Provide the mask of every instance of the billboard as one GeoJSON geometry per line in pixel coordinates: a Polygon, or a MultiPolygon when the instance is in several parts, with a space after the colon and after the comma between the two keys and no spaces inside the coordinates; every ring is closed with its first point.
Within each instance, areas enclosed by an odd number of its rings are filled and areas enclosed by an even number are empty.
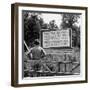
{"type": "Polygon", "coordinates": [[[49,30],[43,30],[41,34],[42,37],[41,38],[42,42],[41,40],[41,46],[44,48],[56,48],[54,47],[58,48],[56,47],[63,48],[67,48],[72,46],[71,43],[71,30],[69,29],[65,29],[67,30],[51,30],[53,31],[49,30]]]}

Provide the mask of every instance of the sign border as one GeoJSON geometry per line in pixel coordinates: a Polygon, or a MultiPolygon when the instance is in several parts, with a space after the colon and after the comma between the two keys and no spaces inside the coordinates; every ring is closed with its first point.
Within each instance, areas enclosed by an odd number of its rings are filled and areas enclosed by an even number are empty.
{"type": "Polygon", "coordinates": [[[69,31],[69,38],[71,35],[70,42],[70,46],[68,47],[52,47],[44,48],[43,45],[43,32],[55,31],[57,30],[42,30],[41,33],[41,46],[45,49],[72,49],[72,42],[71,44],[72,39],[71,41],[72,37],[71,32],[72,32],[70,28],[69,31]]]}

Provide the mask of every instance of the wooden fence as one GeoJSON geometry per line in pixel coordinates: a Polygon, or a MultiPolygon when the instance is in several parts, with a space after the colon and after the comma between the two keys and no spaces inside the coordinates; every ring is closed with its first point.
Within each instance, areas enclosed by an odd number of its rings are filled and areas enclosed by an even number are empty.
{"type": "Polygon", "coordinates": [[[45,61],[41,60],[27,60],[26,64],[27,66],[27,67],[24,71],[24,72],[28,72],[30,76],[32,73],[32,76],[38,76],[36,75],[41,76],[51,76],[66,75],[75,75],[80,74],[73,71],[75,70],[80,66],[80,62],[75,61],[71,62],[73,61],[55,61],[43,60],[45,61]],[[31,69],[32,66],[36,64],[39,64],[41,66],[40,70],[37,70],[31,69]],[[54,70],[51,69],[50,64],[53,65],[54,70]],[[63,67],[63,71],[62,69],[63,67]]]}

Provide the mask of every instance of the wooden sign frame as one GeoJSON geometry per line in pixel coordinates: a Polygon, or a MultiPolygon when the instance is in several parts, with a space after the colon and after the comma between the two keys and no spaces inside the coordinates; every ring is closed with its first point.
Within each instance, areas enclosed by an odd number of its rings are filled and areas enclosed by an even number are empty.
{"type": "MultiPolygon", "coordinates": [[[[71,29],[67,29],[69,30],[69,40],[70,38],[69,46],[68,46],[61,47],[63,46],[54,47],[56,46],[52,47],[48,47],[46,48],[50,48],[53,49],[51,48],[56,49],[54,48],[59,49],[71,49],[72,47],[72,33],[71,35],[72,31],[71,29]]],[[[43,47],[43,33],[45,32],[56,31],[60,31],[58,30],[42,30],[41,33],[41,45],[44,49],[46,47],[43,47]]]]}

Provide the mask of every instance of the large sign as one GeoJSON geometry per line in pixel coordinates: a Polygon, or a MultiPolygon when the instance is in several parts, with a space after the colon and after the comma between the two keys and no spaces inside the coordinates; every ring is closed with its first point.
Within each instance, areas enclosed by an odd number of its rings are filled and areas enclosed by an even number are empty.
{"type": "Polygon", "coordinates": [[[71,30],[67,29],[68,30],[57,30],[49,31],[51,30],[46,30],[42,32],[42,47],[45,48],[58,47],[66,47],[64,48],[69,47],[71,47],[71,30]]]}

